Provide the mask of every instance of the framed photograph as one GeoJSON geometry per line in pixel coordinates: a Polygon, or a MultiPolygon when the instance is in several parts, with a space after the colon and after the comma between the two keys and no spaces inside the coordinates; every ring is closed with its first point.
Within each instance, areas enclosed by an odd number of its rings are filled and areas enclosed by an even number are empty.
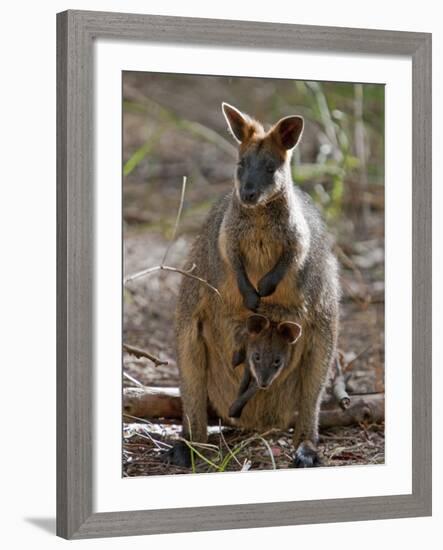
{"type": "Polygon", "coordinates": [[[57,179],[58,231],[57,326],[57,533],[68,539],[423,516],[431,514],[431,34],[82,11],[66,11],[57,16],[57,179]]]}

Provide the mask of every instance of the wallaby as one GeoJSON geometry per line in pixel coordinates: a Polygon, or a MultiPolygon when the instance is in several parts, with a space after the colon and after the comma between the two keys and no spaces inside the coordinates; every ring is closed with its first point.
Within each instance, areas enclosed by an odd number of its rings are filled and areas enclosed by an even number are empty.
{"type": "MultiPolygon", "coordinates": [[[[207,438],[207,400],[222,418],[229,421],[229,407],[235,399],[240,381],[240,374],[231,367],[230,360],[236,348],[235,327],[246,320],[250,310],[255,310],[273,320],[296,319],[304,333],[299,345],[293,346],[288,366],[267,391],[258,392],[237,421],[239,426],[258,430],[276,427],[288,427],[297,412],[294,435],[294,467],[314,466],[319,462],[315,448],[318,436],[318,419],[320,400],[337,339],[339,290],[336,259],[332,253],[327,231],[316,208],[308,196],[292,183],[290,162],[292,150],[297,145],[304,127],[300,116],[284,117],[267,131],[256,121],[227,104],[223,104],[223,111],[231,131],[239,145],[238,165],[235,172],[234,190],[214,205],[189,254],[186,269],[196,265],[194,272],[219,290],[222,300],[211,289],[192,278],[183,277],[179,293],[176,314],[177,356],[180,373],[183,408],[183,437],[204,443],[207,438]]],[[[178,464],[190,464],[187,446],[176,445],[170,454],[169,459],[178,464]]]]}
{"type": "Polygon", "coordinates": [[[295,344],[301,335],[302,329],[298,323],[287,321],[275,323],[262,315],[250,315],[247,320],[241,337],[240,348],[234,352],[232,363],[234,368],[244,363],[243,376],[236,399],[229,409],[229,417],[239,419],[245,406],[259,389],[267,389],[286,367],[290,358],[290,346],[295,344]]]}

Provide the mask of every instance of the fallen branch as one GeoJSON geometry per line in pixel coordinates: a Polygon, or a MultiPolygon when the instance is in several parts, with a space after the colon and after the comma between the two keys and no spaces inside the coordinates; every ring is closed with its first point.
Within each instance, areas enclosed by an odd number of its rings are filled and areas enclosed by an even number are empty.
{"type": "Polygon", "coordinates": [[[182,407],[180,395],[178,388],[129,387],[131,388],[124,388],[123,397],[123,413],[132,417],[143,418],[182,418],[182,407]]]}
{"type": "Polygon", "coordinates": [[[344,411],[333,402],[326,402],[322,404],[320,412],[320,428],[328,428],[336,426],[342,426],[359,425],[362,423],[377,423],[384,420],[385,402],[385,398],[384,393],[375,393],[371,394],[354,394],[350,396],[350,406],[344,411]]]}
{"type": "Polygon", "coordinates": [[[138,358],[146,358],[152,361],[156,365],[154,366],[168,365],[168,361],[163,361],[146,351],[136,347],[123,343],[122,348],[130,354],[138,358]]]}
{"type": "MultiPolygon", "coordinates": [[[[155,419],[172,419],[182,421],[182,407],[179,388],[174,387],[132,387],[123,389],[123,405],[124,413],[133,417],[155,419]]],[[[320,428],[327,428],[338,426],[358,425],[362,423],[376,423],[384,420],[384,394],[380,393],[373,394],[355,394],[350,397],[350,406],[344,411],[332,400],[323,403],[320,412],[320,428]]],[[[209,422],[217,424],[219,420],[212,410],[208,409],[209,422]]]]}

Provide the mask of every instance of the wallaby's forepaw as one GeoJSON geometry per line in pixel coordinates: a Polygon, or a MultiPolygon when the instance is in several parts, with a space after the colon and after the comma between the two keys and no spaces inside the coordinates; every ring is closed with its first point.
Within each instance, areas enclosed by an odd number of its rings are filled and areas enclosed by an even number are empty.
{"type": "Polygon", "coordinates": [[[231,363],[234,368],[240,365],[245,361],[246,357],[245,348],[240,348],[242,349],[234,350],[232,358],[231,363]]]}
{"type": "Polygon", "coordinates": [[[240,418],[243,408],[243,406],[239,406],[237,400],[230,406],[228,414],[230,418],[236,419],[240,418]]]}
{"type": "Polygon", "coordinates": [[[178,441],[173,445],[174,446],[162,455],[163,460],[167,463],[182,467],[189,468],[191,467],[191,455],[190,450],[186,443],[182,441],[178,441]]]}
{"type": "Polygon", "coordinates": [[[276,282],[274,277],[265,275],[258,283],[257,289],[260,297],[266,297],[272,295],[275,291],[277,286],[277,282],[276,282]]]}
{"type": "Polygon", "coordinates": [[[301,443],[296,450],[295,455],[293,461],[291,465],[292,468],[305,468],[316,467],[321,466],[321,462],[317,452],[313,446],[305,443],[301,443]]]}
{"type": "Polygon", "coordinates": [[[254,291],[251,291],[244,295],[244,306],[248,309],[254,312],[258,310],[260,303],[260,298],[259,294],[254,291]]]}

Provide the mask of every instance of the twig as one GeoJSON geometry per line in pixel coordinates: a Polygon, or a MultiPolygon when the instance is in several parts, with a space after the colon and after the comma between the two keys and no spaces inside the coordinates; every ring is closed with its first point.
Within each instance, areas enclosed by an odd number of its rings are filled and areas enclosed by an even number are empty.
{"type": "Polygon", "coordinates": [[[345,373],[349,371],[357,360],[358,359],[360,358],[365,354],[372,349],[373,345],[374,344],[370,344],[360,352],[351,360],[343,365],[343,372],[345,373]]]}
{"type": "Polygon", "coordinates": [[[269,444],[264,437],[260,436],[257,437],[263,442],[267,449],[271,459],[273,469],[275,470],[276,469],[276,465],[272,450],[269,444]]]}
{"type": "Polygon", "coordinates": [[[171,247],[175,240],[176,234],[179,224],[183,208],[184,202],[185,193],[186,189],[187,177],[183,175],[183,180],[182,185],[180,201],[175,222],[173,233],[168,245],[166,249],[161,263],[161,267],[163,267],[166,261],[169,252],[171,247]]]}
{"type": "Polygon", "coordinates": [[[204,279],[192,273],[196,269],[196,265],[194,264],[187,270],[165,265],[166,260],[170,250],[174,242],[182,213],[186,188],[187,178],[188,177],[184,176],[182,185],[180,201],[178,210],[174,226],[173,234],[165,251],[161,264],[153,267],[144,269],[128,276],[124,278],[124,285],[139,278],[146,276],[159,271],[168,271],[177,273],[194,279],[204,284],[214,292],[215,292],[220,299],[222,298],[220,293],[217,288],[216,288],[204,279]]]}
{"type": "Polygon", "coordinates": [[[169,271],[178,273],[185,276],[195,279],[204,284],[213,291],[221,298],[222,298],[220,293],[217,288],[212,285],[202,278],[198,276],[193,274],[192,271],[197,267],[194,263],[189,270],[182,270],[182,269],[169,266],[161,265],[155,266],[151,268],[145,269],[141,271],[129,276],[125,278],[124,283],[125,285],[129,282],[139,278],[161,270],[169,271]]]}
{"type": "Polygon", "coordinates": [[[125,372],[123,372],[123,375],[128,379],[135,384],[140,387],[144,387],[142,383],[141,383],[133,377],[127,373],[125,372]]]}
{"type": "Polygon", "coordinates": [[[146,419],[131,415],[127,413],[123,412],[123,416],[124,416],[133,420],[136,420],[141,423],[145,424],[152,425],[153,423],[146,419]]]}
{"type": "Polygon", "coordinates": [[[123,343],[123,349],[132,355],[138,358],[142,358],[143,357],[148,359],[152,361],[156,366],[167,365],[168,363],[167,361],[163,361],[146,351],[139,348],[134,347],[127,344],[123,343]]]}
{"type": "Polygon", "coordinates": [[[124,412],[123,411],[123,416],[127,417],[131,419],[136,420],[142,423],[149,424],[151,424],[151,422],[145,419],[135,416],[128,414],[124,412]]]}
{"type": "MultiPolygon", "coordinates": [[[[173,446],[169,444],[160,440],[156,440],[149,432],[141,433],[137,431],[129,437],[135,435],[151,442],[155,445],[157,449],[162,450],[164,450],[164,447],[169,448],[173,446]]],[[[130,438],[128,437],[127,437],[128,440],[130,438]]]]}

